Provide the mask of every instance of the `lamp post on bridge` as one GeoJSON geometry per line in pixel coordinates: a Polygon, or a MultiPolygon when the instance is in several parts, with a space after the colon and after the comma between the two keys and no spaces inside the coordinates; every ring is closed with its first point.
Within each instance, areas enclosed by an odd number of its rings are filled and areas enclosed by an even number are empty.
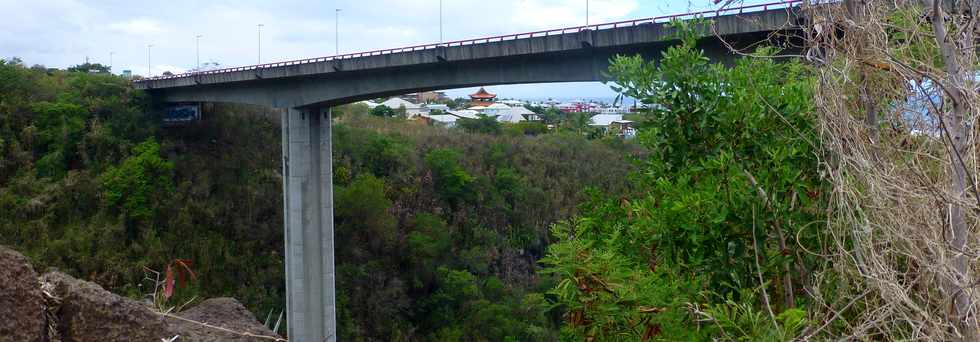
{"type": "Polygon", "coordinates": [[[195,70],[200,71],[200,38],[204,37],[202,36],[204,35],[196,35],[196,62],[197,66],[195,70]]]}
{"type": "Polygon", "coordinates": [[[151,56],[151,48],[155,45],[151,44],[147,44],[147,58],[148,68],[147,77],[151,77],[152,75],[151,56]]]}
{"type": "Polygon", "coordinates": [[[335,44],[336,48],[335,55],[339,55],[339,15],[341,11],[342,10],[338,8],[336,9],[335,10],[335,44]]]}
{"type": "Polygon", "coordinates": [[[439,31],[440,43],[444,43],[443,32],[443,0],[439,0],[439,31]]]}
{"type": "Polygon", "coordinates": [[[109,67],[110,73],[112,73],[113,61],[113,56],[115,53],[114,51],[110,51],[109,54],[109,67]]]}
{"type": "Polygon", "coordinates": [[[586,0],[586,26],[590,25],[589,24],[590,9],[589,8],[589,0],[586,0]]]}
{"type": "Polygon", "coordinates": [[[258,29],[258,64],[262,64],[261,57],[261,30],[264,25],[265,24],[259,24],[257,25],[258,29]]]}

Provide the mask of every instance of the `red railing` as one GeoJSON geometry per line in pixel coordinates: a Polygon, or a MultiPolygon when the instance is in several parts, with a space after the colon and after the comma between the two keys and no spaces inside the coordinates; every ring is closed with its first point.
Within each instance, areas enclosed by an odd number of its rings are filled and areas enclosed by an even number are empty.
{"type": "Polygon", "coordinates": [[[194,76],[263,69],[278,67],[373,56],[457,46],[462,46],[553,35],[584,31],[636,26],[637,25],[664,22],[668,22],[675,19],[680,19],[702,17],[711,17],[738,13],[764,11],[775,9],[789,8],[800,4],[807,0],[785,0],[783,1],[706,11],[669,15],[640,19],[539,31],[454,41],[388,49],[295,60],[254,65],[203,71],[197,71],[167,76],[160,76],[141,79],[133,82],[142,82],[165,79],[181,78],[194,76]]]}

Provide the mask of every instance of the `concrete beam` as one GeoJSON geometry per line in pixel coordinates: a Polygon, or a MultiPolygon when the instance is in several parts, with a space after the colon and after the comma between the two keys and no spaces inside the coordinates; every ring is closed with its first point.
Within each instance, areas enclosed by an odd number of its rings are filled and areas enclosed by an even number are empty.
{"type": "Polygon", "coordinates": [[[337,341],[336,314],[332,176],[331,117],[330,109],[289,108],[282,116],[284,211],[286,258],[286,280],[288,335],[291,341],[337,341]]]}

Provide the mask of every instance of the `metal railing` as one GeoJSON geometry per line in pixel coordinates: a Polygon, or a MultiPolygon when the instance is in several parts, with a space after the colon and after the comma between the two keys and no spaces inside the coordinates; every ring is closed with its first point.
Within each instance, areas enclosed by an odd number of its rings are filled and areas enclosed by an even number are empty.
{"type": "Polygon", "coordinates": [[[158,80],[190,77],[195,76],[264,69],[287,66],[357,58],[434,49],[445,47],[452,47],[472,45],[536,37],[541,37],[586,31],[636,26],[638,25],[667,22],[677,19],[706,18],[751,12],[767,11],[771,9],[780,9],[789,8],[802,4],[805,0],[786,0],[775,2],[714,10],[669,15],[640,19],[547,30],[446,42],[370,51],[287,61],[203,71],[196,71],[166,76],[150,77],[133,81],[137,83],[158,80]]]}

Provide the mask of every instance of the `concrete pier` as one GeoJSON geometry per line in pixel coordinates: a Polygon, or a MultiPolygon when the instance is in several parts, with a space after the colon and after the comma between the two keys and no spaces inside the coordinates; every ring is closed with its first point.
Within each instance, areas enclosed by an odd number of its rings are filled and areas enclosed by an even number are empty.
{"type": "Polygon", "coordinates": [[[336,341],[336,317],[332,170],[331,111],[325,108],[290,108],[282,115],[284,208],[286,260],[286,281],[288,329],[288,338],[293,341],[336,341]]]}

